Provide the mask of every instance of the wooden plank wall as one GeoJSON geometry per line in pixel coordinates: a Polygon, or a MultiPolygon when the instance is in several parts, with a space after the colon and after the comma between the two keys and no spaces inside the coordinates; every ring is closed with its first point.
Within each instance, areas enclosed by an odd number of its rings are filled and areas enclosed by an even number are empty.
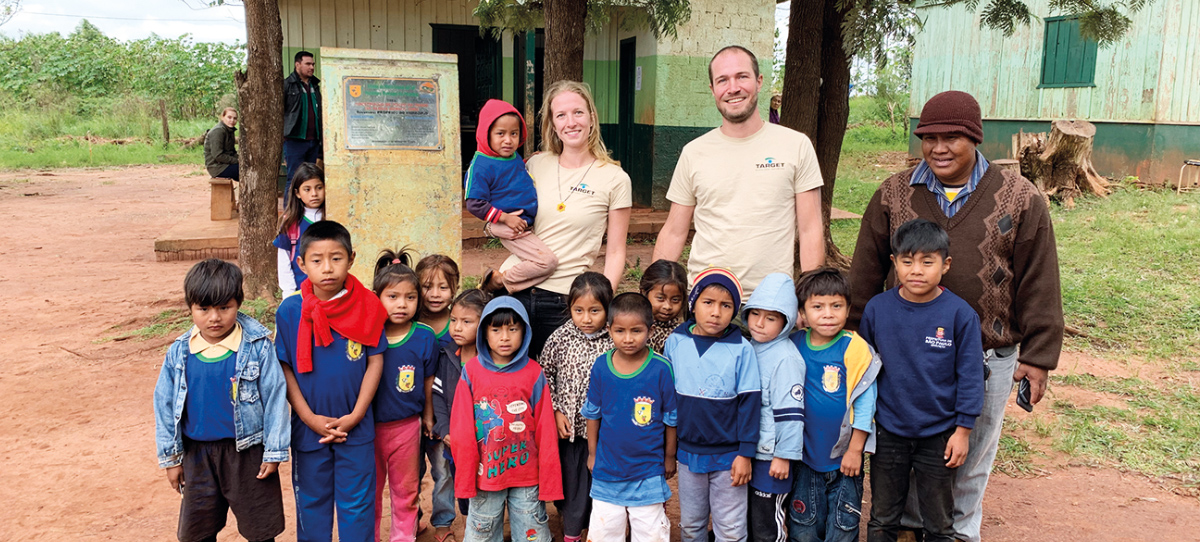
{"type": "MultiPolygon", "coordinates": [[[[918,13],[926,22],[918,34],[914,57],[909,116],[918,117],[922,105],[937,92],[954,89],[970,92],[980,101],[985,119],[1017,119],[1079,118],[1102,121],[1200,123],[1200,30],[1200,2],[1193,0],[1156,0],[1135,15],[1131,30],[1116,44],[1098,49],[1094,87],[1038,89],[1042,67],[1045,24],[1036,19],[1007,38],[999,31],[980,29],[980,15],[961,4],[951,7],[937,5],[920,7],[918,13]]],[[[1049,0],[1028,0],[1033,13],[1040,16],[1059,15],[1049,10],[1049,0]]]]}

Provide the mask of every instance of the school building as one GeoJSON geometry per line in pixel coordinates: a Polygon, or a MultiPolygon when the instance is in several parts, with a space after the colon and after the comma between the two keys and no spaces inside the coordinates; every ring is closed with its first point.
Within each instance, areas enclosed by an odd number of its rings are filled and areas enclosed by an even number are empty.
{"type": "MultiPolygon", "coordinates": [[[[917,10],[924,24],[917,35],[911,84],[910,123],[915,129],[923,104],[937,92],[953,89],[973,93],[983,109],[984,141],[980,149],[988,158],[1007,158],[1011,153],[1011,136],[1018,132],[1049,132],[1052,119],[1084,119],[1096,125],[1093,161],[1100,174],[1118,178],[1133,174],[1151,183],[1175,182],[1185,159],[1200,159],[1200,3],[1195,0],[1154,0],[1132,15],[1132,26],[1117,43],[1103,47],[1081,36],[1078,16],[1050,12],[1050,0],[1025,0],[1036,18],[1007,38],[1000,31],[981,28],[980,13],[961,4],[947,7],[945,0],[921,0],[917,10]]],[[[909,150],[919,156],[919,141],[912,137],[909,150]]]]}
{"type": "MultiPolygon", "coordinates": [[[[595,97],[603,140],[631,177],[635,205],[669,208],[665,196],[682,145],[721,123],[708,84],[707,65],[713,54],[723,46],[734,44],[745,46],[757,55],[765,78],[760,107],[765,118],[768,106],[774,38],[776,0],[691,0],[691,20],[678,28],[677,37],[656,38],[649,30],[622,29],[619,15],[597,32],[584,35],[584,82],[589,84],[595,97]]],[[[279,0],[283,39],[283,67],[285,76],[293,70],[293,55],[302,49],[313,52],[320,78],[320,48],[332,47],[457,54],[458,61],[464,170],[474,152],[477,112],[487,99],[500,97],[524,112],[526,80],[534,84],[535,110],[542,105],[544,30],[518,35],[506,32],[498,39],[489,31],[482,33],[473,12],[479,0],[279,0]],[[526,58],[534,67],[528,75],[526,58]]]]}

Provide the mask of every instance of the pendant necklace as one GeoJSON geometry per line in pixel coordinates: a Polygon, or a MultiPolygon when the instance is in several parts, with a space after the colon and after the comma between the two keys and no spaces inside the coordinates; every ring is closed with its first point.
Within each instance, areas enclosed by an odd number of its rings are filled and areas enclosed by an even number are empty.
{"type": "Polygon", "coordinates": [[[561,164],[559,158],[556,162],[558,176],[557,179],[558,192],[560,197],[560,201],[556,207],[556,210],[561,213],[565,211],[566,207],[565,202],[574,193],[575,189],[579,187],[594,164],[596,160],[594,158],[583,175],[577,183],[568,192],[567,196],[564,198],[561,191],[561,164]]]}

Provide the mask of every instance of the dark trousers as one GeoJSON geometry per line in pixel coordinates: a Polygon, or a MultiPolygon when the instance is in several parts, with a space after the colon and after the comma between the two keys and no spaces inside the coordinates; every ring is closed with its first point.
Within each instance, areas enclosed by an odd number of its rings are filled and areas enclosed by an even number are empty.
{"type": "Polygon", "coordinates": [[[906,438],[891,433],[878,426],[876,449],[870,460],[872,499],[871,517],[868,524],[868,542],[896,542],[909,492],[910,472],[918,497],[926,542],[954,542],[952,485],[956,469],[946,467],[944,456],[947,443],[956,428],[925,438],[906,438]]]}
{"type": "Polygon", "coordinates": [[[264,452],[263,445],[256,445],[238,453],[234,439],[205,442],[194,441],[185,438],[182,464],[184,483],[177,536],[183,542],[213,540],[225,526],[228,511],[233,510],[239,533],[249,541],[264,541],[272,539],[284,530],[284,519],[279,474],[275,473],[262,480],[257,479],[264,452]]]}
{"type": "Polygon", "coordinates": [[[231,179],[236,181],[240,180],[239,175],[239,164],[229,164],[217,177],[231,179]]]}
{"type": "Polygon", "coordinates": [[[321,143],[319,139],[313,140],[306,140],[290,138],[284,138],[283,149],[284,158],[286,165],[287,187],[285,194],[285,203],[292,192],[293,176],[295,171],[301,163],[314,162],[321,157],[321,143]]]}
{"type": "Polygon", "coordinates": [[[784,510],[788,497],[788,493],[766,493],[749,487],[748,496],[749,500],[748,505],[749,526],[748,540],[755,542],[782,542],[787,539],[787,515],[784,510]]]}
{"type": "Polygon", "coordinates": [[[582,530],[588,527],[588,523],[591,513],[591,500],[590,496],[591,474],[587,467],[588,443],[586,439],[577,437],[573,443],[566,439],[559,439],[559,453],[562,472],[564,499],[555,503],[561,517],[564,535],[577,537],[581,535],[582,530]]]}
{"type": "Polygon", "coordinates": [[[569,315],[567,304],[567,296],[535,287],[513,293],[512,296],[522,303],[531,320],[531,343],[529,353],[531,358],[538,359],[549,336],[559,327],[568,321],[569,315]]]}

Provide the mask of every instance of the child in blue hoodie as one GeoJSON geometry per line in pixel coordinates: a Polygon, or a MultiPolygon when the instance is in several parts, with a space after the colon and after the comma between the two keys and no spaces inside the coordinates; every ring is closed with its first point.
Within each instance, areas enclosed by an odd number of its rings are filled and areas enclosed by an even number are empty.
{"type": "Polygon", "coordinates": [[[717,541],[745,540],[747,531],[747,484],[751,476],[751,460],[755,455],[759,438],[759,419],[761,406],[760,377],[754,349],[731,322],[741,302],[741,287],[736,277],[725,268],[709,268],[697,275],[688,301],[694,316],[677,328],[666,341],[663,352],[675,367],[678,416],[678,467],[682,541],[687,542],[706,540],[710,515],[717,541]]]}
{"type": "Polygon", "coordinates": [[[475,216],[487,223],[485,229],[491,235],[491,225],[497,223],[507,226],[515,234],[526,234],[517,238],[500,238],[502,245],[522,261],[503,272],[489,269],[482,278],[481,288],[488,292],[517,292],[537,285],[550,276],[559,264],[551,250],[531,231],[538,209],[538,198],[533,183],[517,150],[526,140],[525,120],[512,105],[501,100],[491,99],[481,109],[476,133],[477,150],[467,171],[464,182],[465,207],[475,216]]]}
{"type": "Polygon", "coordinates": [[[757,359],[762,385],[762,404],[760,412],[758,447],[752,469],[749,505],[750,538],[757,542],[772,542],[786,538],[788,532],[785,507],[791,488],[791,462],[802,458],[804,427],[804,401],[805,363],[796,347],[787,337],[794,325],[799,310],[792,279],[784,273],[771,273],[764,278],[745,306],[743,314],[757,359]]]}

